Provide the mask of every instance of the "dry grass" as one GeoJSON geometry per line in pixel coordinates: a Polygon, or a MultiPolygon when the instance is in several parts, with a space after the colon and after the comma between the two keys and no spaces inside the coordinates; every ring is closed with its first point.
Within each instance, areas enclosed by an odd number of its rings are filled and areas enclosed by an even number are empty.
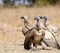
{"type": "Polygon", "coordinates": [[[60,53],[60,51],[58,50],[40,50],[40,48],[34,49],[33,47],[32,49],[28,51],[23,48],[24,37],[21,31],[23,24],[22,19],[21,21],[20,17],[26,15],[30,18],[28,18],[30,23],[32,23],[34,26],[35,22],[33,19],[35,16],[40,15],[47,15],[49,18],[49,22],[50,20],[51,24],[53,24],[60,28],[60,7],[53,7],[49,6],[51,7],[40,7],[42,8],[38,7],[40,8],[35,7],[31,8],[24,8],[26,7],[20,8],[16,8],[10,9],[12,8],[8,9],[9,8],[4,9],[0,9],[0,53],[41,53],[39,52],[44,53],[44,52],[47,53],[60,53]]]}

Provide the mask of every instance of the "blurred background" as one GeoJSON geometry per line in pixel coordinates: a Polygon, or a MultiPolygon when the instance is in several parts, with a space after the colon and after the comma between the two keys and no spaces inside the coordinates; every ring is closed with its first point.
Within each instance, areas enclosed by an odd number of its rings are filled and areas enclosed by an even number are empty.
{"type": "Polygon", "coordinates": [[[0,0],[0,5],[2,6],[6,6],[10,5],[11,6],[16,6],[16,7],[20,5],[29,6],[36,6],[34,5],[40,6],[45,5],[43,6],[52,5],[58,5],[56,4],[60,5],[60,0],[0,0]]]}
{"type": "MultiPolygon", "coordinates": [[[[60,0],[0,0],[0,53],[41,53],[39,52],[44,53],[60,53],[60,50],[40,50],[40,47],[36,49],[32,49],[28,51],[26,50],[24,50],[24,45],[23,45],[25,37],[24,36],[22,33],[22,28],[24,25],[23,21],[19,18],[22,16],[26,16],[24,15],[28,16],[28,20],[31,24],[35,26],[36,25],[36,21],[34,21],[34,17],[38,16],[39,15],[44,16],[48,16],[48,20],[52,26],[56,26],[58,29],[58,33],[60,34],[60,0]]],[[[60,41],[60,35],[58,37],[60,41]]]]}

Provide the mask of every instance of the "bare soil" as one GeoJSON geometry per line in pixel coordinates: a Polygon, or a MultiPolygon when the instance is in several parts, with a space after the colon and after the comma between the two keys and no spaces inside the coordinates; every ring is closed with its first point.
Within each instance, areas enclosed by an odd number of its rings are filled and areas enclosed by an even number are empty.
{"type": "MultiPolygon", "coordinates": [[[[45,50],[43,50],[42,51],[41,46],[37,46],[39,47],[35,49],[36,48],[33,48],[29,50],[25,50],[23,45],[24,41],[24,37],[25,39],[24,35],[23,35],[21,30],[23,25],[23,21],[19,18],[22,16],[27,15],[29,18],[28,19],[31,24],[35,25],[37,23],[34,21],[34,17],[39,15],[43,15],[41,16],[46,15],[50,18],[49,19],[50,23],[58,27],[59,29],[58,28],[60,34],[60,7],[53,7],[49,6],[51,7],[42,7],[36,8],[38,7],[28,8],[25,7],[21,8],[15,8],[11,9],[13,8],[0,9],[0,53],[60,53],[60,50],[58,50],[54,48],[51,49],[49,48],[45,50]]],[[[60,35],[59,38],[60,40],[60,35]]]]}

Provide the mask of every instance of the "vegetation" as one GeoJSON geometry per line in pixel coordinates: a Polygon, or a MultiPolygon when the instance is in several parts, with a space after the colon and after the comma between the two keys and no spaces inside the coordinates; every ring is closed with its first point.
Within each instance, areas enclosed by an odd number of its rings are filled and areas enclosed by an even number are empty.
{"type": "MultiPolygon", "coordinates": [[[[32,1],[33,5],[35,5],[39,6],[44,5],[45,6],[49,4],[49,5],[53,5],[60,4],[60,0],[28,0],[29,2],[32,1]]],[[[11,4],[9,2],[11,1],[9,0],[4,0],[5,5],[6,4],[11,4]]]]}
{"type": "Polygon", "coordinates": [[[60,0],[34,0],[36,1],[31,0],[35,3],[34,4],[39,6],[42,5],[46,5],[50,4],[51,5],[55,5],[60,3],[60,0]]]}
{"type": "Polygon", "coordinates": [[[10,0],[3,0],[4,4],[9,4],[10,0]]]}

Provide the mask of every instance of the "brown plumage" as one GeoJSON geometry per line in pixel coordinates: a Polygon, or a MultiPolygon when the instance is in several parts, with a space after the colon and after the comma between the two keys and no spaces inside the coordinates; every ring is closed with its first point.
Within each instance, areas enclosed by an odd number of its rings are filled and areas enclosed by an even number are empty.
{"type": "Polygon", "coordinates": [[[27,17],[28,16],[23,16],[20,18],[24,20],[24,26],[22,28],[22,32],[24,35],[24,37],[27,32],[28,31],[32,29],[34,27],[28,22],[27,17]]]}
{"type": "Polygon", "coordinates": [[[42,30],[39,32],[35,29],[34,29],[30,31],[26,34],[24,44],[24,48],[26,49],[30,49],[32,44],[33,44],[33,45],[36,49],[39,44],[41,40],[42,42],[43,37],[44,39],[45,34],[44,30],[42,30]]]}
{"type": "MultiPolygon", "coordinates": [[[[38,45],[42,40],[44,38],[45,33],[44,30],[43,30],[39,28],[39,25],[38,25],[39,23],[37,22],[37,27],[32,27],[32,25],[30,25],[30,23],[27,21],[27,19],[25,19],[25,17],[20,17],[24,19],[24,26],[23,28],[22,31],[25,36],[25,41],[24,41],[24,48],[27,49],[27,50],[31,48],[31,46],[33,44],[34,47],[37,48],[38,45]],[[38,29],[42,30],[39,32],[38,29]]],[[[38,20],[37,20],[38,21],[38,20]]]]}

